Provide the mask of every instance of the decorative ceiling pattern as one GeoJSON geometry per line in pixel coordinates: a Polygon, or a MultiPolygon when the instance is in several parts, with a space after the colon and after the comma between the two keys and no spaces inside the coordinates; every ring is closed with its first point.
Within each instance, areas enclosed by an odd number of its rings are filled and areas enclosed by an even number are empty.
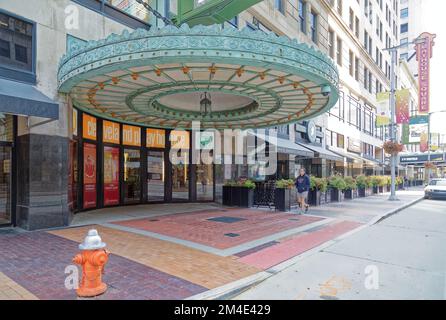
{"type": "Polygon", "coordinates": [[[326,111],[334,105],[338,98],[338,73],[336,67],[330,59],[315,49],[288,38],[247,29],[239,30],[231,28],[222,29],[218,26],[198,26],[191,28],[184,24],[181,28],[170,26],[153,31],[137,30],[132,33],[126,31],[121,35],[111,35],[106,39],[70,46],[71,50],[61,60],[58,74],[60,91],[69,94],[76,106],[97,116],[127,123],[165,128],[190,128],[193,121],[201,121],[202,128],[247,128],[275,126],[313,117],[326,111]],[[212,113],[202,114],[199,107],[200,96],[205,92],[221,97],[212,113]],[[322,87],[330,89],[323,94],[322,87]],[[227,105],[222,97],[227,97],[227,105]]]}

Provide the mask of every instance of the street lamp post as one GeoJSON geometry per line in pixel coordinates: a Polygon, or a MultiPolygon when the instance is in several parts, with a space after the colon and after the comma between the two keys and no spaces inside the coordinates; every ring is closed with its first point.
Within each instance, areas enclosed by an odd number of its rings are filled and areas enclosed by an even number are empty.
{"type": "MultiPolygon", "coordinates": [[[[398,53],[398,49],[413,44],[419,44],[425,42],[425,38],[418,38],[414,40],[414,41],[388,48],[383,49],[390,52],[391,58],[391,66],[390,75],[391,79],[390,98],[391,119],[390,124],[390,136],[392,143],[397,141],[396,134],[395,103],[396,99],[395,95],[396,91],[396,66],[398,53]]],[[[391,154],[391,193],[389,199],[391,201],[397,201],[396,192],[396,162],[397,158],[396,154],[391,154]]]]}

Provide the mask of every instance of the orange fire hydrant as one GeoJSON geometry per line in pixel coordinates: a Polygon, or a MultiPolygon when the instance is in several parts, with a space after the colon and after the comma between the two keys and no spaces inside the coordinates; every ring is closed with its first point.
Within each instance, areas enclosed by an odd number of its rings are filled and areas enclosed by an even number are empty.
{"type": "Polygon", "coordinates": [[[73,262],[82,266],[82,278],[79,287],[76,291],[79,297],[93,297],[104,293],[107,289],[107,285],[102,282],[102,275],[104,272],[104,267],[108,260],[109,252],[103,248],[107,245],[102,240],[96,229],[89,230],[84,242],[79,245],[79,249],[83,251],[73,258],[73,262]]]}

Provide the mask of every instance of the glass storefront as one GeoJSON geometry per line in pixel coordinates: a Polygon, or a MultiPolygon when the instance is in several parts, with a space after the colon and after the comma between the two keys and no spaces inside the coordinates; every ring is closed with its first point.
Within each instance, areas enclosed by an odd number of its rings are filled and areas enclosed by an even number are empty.
{"type": "Polygon", "coordinates": [[[11,147],[5,146],[0,146],[0,225],[5,224],[9,224],[12,222],[11,219],[11,147]]]}
{"type": "Polygon", "coordinates": [[[98,118],[74,109],[73,114],[73,137],[70,143],[70,175],[69,182],[70,208],[75,212],[119,205],[168,202],[207,201],[215,201],[215,189],[214,164],[204,164],[190,165],[191,147],[189,131],[172,131],[155,128],[145,128],[123,124],[108,120],[98,118]],[[176,155],[177,159],[170,160],[169,154],[176,155]],[[171,144],[165,144],[168,139],[171,144]]]}
{"type": "Polygon", "coordinates": [[[141,182],[140,178],[141,174],[141,158],[139,150],[131,149],[124,149],[124,203],[133,203],[141,201],[141,182]]]}
{"type": "Polygon", "coordinates": [[[165,197],[165,168],[164,151],[148,151],[147,160],[147,197],[149,202],[155,202],[164,201],[165,197]]]}

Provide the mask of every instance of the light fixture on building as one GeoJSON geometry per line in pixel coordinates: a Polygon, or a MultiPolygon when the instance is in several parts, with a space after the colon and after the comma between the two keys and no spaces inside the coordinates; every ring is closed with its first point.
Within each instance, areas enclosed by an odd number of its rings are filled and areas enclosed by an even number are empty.
{"type": "Polygon", "coordinates": [[[208,92],[203,92],[205,93],[201,95],[200,100],[200,112],[202,116],[210,116],[212,112],[212,103],[210,94],[206,93],[208,92]]]}

